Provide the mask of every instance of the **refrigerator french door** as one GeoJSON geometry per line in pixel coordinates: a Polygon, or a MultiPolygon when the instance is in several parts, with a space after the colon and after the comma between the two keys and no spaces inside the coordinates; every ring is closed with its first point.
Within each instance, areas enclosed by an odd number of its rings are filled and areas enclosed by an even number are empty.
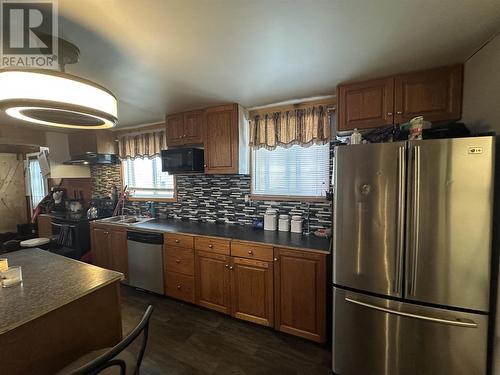
{"type": "Polygon", "coordinates": [[[334,302],[333,371],[341,375],[348,374],[480,374],[485,374],[490,280],[494,160],[494,137],[477,137],[346,146],[337,147],[335,157],[334,246],[333,263],[334,302]]]}

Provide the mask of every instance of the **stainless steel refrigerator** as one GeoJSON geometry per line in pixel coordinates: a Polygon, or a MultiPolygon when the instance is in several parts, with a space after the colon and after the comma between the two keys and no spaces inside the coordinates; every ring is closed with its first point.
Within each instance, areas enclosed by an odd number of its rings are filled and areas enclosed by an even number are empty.
{"type": "Polygon", "coordinates": [[[344,146],[335,148],[334,203],[333,306],[333,372],[342,375],[481,375],[486,373],[488,318],[489,313],[495,139],[491,136],[344,146]]]}

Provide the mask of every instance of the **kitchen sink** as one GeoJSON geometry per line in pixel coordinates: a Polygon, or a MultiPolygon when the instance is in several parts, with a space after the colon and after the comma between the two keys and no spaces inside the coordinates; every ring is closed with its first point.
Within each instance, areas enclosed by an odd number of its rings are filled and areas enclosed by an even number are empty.
{"type": "Polygon", "coordinates": [[[145,222],[151,220],[153,220],[153,218],[145,216],[125,215],[118,215],[120,216],[115,216],[103,219],[97,220],[97,222],[113,224],[124,225],[130,225],[145,222]]]}

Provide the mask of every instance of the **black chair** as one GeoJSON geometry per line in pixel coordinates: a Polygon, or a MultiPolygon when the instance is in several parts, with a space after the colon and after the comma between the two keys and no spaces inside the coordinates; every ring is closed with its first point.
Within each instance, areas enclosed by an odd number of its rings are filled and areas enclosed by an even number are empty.
{"type": "Polygon", "coordinates": [[[90,375],[101,374],[138,375],[139,371],[147,344],[150,318],[154,308],[149,304],[140,322],[122,341],[113,347],[93,352],[82,357],[67,366],[57,373],[61,375],[90,375]],[[134,356],[126,350],[143,331],[143,339],[137,357],[134,356]]]}

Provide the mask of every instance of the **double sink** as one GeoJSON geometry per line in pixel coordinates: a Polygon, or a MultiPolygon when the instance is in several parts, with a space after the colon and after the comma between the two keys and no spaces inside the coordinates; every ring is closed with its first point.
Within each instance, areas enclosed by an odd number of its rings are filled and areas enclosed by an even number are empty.
{"type": "Polygon", "coordinates": [[[107,218],[97,220],[96,222],[109,224],[113,224],[126,226],[130,226],[136,224],[142,223],[148,221],[153,220],[154,218],[146,216],[126,215],[118,215],[120,216],[115,216],[107,218]]]}

